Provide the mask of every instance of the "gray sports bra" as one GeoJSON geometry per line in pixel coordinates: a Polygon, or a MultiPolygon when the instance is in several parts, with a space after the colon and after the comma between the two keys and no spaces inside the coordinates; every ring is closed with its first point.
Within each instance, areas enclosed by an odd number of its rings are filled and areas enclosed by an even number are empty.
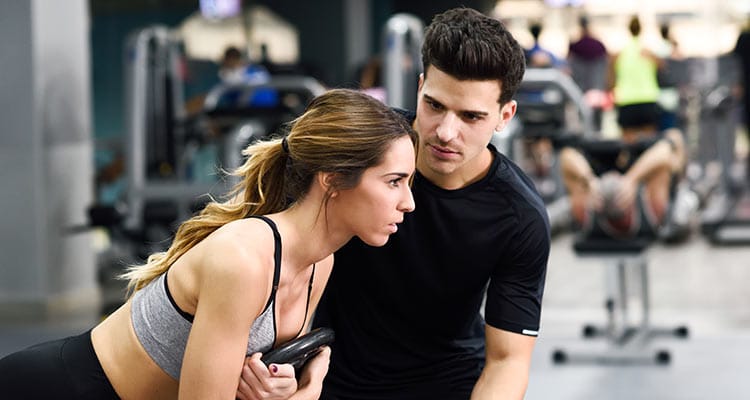
{"type": "MultiPolygon", "coordinates": [[[[179,380],[182,362],[189,334],[192,326],[193,316],[185,312],[178,307],[170,293],[165,272],[133,295],[131,307],[132,324],[139,341],[155,363],[174,379],[179,380]]],[[[266,222],[272,229],[275,243],[273,287],[265,308],[252,324],[248,338],[247,355],[257,352],[266,352],[272,348],[276,339],[275,296],[279,285],[281,260],[281,239],[276,226],[272,220],[263,216],[252,216],[266,222]]],[[[307,317],[315,269],[313,264],[308,290],[305,318],[298,334],[302,332],[307,317]]]]}

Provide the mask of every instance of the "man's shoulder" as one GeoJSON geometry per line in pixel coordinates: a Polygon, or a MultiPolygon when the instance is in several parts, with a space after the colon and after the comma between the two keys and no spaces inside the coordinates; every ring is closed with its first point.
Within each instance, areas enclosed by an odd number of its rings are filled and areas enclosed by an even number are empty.
{"type": "Polygon", "coordinates": [[[490,144],[489,149],[493,155],[493,162],[489,172],[490,178],[489,183],[495,186],[508,187],[507,185],[512,185],[519,184],[525,186],[534,186],[532,181],[519,165],[491,145],[490,144]]]}
{"type": "Polygon", "coordinates": [[[490,172],[493,176],[489,183],[501,193],[505,193],[508,203],[512,203],[517,209],[536,210],[535,212],[523,213],[524,215],[531,216],[539,214],[546,215],[545,206],[542,197],[536,188],[535,184],[525,171],[512,160],[498,151],[491,148],[495,155],[496,160],[494,170],[490,172]]]}

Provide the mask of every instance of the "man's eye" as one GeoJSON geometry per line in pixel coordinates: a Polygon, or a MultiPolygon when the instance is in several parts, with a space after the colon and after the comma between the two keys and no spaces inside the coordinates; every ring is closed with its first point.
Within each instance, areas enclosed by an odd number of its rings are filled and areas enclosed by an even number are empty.
{"type": "Polygon", "coordinates": [[[427,104],[433,109],[435,110],[439,110],[442,109],[442,105],[436,102],[429,100],[427,100],[427,104]]]}

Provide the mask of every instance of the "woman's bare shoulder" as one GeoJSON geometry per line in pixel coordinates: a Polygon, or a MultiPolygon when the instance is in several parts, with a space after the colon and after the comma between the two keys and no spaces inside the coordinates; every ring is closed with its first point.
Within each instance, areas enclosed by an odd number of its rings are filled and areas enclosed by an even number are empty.
{"type": "Polygon", "coordinates": [[[203,272],[208,272],[212,275],[229,280],[257,279],[272,276],[274,259],[274,239],[272,231],[266,223],[257,219],[244,219],[230,222],[224,225],[205,238],[200,247],[200,253],[198,257],[203,272]]]}

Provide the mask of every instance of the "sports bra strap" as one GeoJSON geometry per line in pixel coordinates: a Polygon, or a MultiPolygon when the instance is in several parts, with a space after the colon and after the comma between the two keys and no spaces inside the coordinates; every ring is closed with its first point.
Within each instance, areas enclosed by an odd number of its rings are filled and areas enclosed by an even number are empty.
{"type": "Polygon", "coordinates": [[[295,337],[298,337],[304,330],[305,326],[305,322],[307,319],[308,314],[311,295],[313,284],[315,269],[316,264],[313,264],[309,283],[307,297],[305,312],[303,320],[303,323],[298,333],[295,337]]]}
{"type": "MultiPolygon", "coordinates": [[[[273,283],[272,292],[265,307],[267,307],[275,300],[275,296],[279,286],[281,262],[281,238],[276,225],[270,218],[260,215],[255,216],[250,216],[250,218],[257,218],[262,220],[270,226],[274,235],[275,248],[274,257],[275,261],[273,283]]],[[[304,331],[305,325],[309,311],[309,306],[313,285],[315,269],[316,264],[313,264],[309,283],[306,304],[305,313],[302,325],[296,337],[304,331]]]]}
{"type": "Polygon", "coordinates": [[[278,288],[280,279],[281,259],[282,253],[281,242],[281,238],[276,225],[271,219],[265,216],[257,215],[259,216],[250,216],[250,218],[257,218],[262,220],[268,224],[271,227],[274,237],[275,248],[274,253],[274,271],[272,291],[267,303],[265,307],[268,307],[274,299],[278,288]]]}

